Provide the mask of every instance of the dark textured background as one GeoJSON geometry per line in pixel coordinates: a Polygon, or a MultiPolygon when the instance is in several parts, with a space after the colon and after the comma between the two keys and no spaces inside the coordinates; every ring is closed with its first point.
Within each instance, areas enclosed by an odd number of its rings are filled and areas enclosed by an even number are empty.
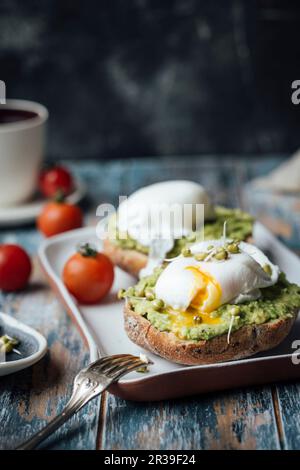
{"type": "Polygon", "coordinates": [[[300,108],[291,104],[291,81],[300,79],[299,42],[300,2],[265,0],[256,1],[242,0],[206,1],[202,0],[0,0],[0,78],[6,82],[8,97],[33,99],[44,103],[50,111],[48,155],[52,158],[104,158],[152,155],[223,153],[245,154],[275,152],[290,152],[296,149],[300,142],[299,118],[300,108]]]}

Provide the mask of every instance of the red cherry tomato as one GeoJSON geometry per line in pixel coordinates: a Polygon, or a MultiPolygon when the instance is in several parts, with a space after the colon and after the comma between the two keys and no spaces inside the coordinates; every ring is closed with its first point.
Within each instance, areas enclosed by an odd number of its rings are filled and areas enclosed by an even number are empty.
{"type": "Polygon", "coordinates": [[[62,166],[57,165],[49,169],[46,169],[41,172],[39,179],[39,187],[40,191],[44,196],[48,198],[52,198],[60,191],[66,196],[70,194],[74,187],[74,183],[73,178],[71,174],[68,169],[62,166]]]}
{"type": "Polygon", "coordinates": [[[87,245],[85,245],[79,252],[72,255],[66,263],[63,270],[63,281],[69,291],[80,303],[89,304],[93,304],[98,302],[108,293],[112,286],[114,278],[114,268],[112,263],[106,255],[98,252],[87,245]]]}
{"type": "Polygon", "coordinates": [[[81,210],[78,206],[70,204],[63,202],[50,202],[44,206],[43,210],[37,219],[37,225],[39,230],[47,237],[49,237],[63,232],[81,227],[83,223],[83,215],[81,210]]]}
{"type": "Polygon", "coordinates": [[[24,249],[17,245],[9,244],[0,245],[0,289],[8,292],[22,290],[28,283],[30,276],[32,267],[30,258],[24,249]]]}

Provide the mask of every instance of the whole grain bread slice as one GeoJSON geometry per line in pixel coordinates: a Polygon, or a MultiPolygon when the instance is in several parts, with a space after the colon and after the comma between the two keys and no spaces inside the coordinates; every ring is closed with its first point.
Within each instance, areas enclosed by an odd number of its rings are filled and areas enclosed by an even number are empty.
{"type": "Polygon", "coordinates": [[[229,345],[227,341],[227,334],[220,335],[208,340],[202,340],[197,342],[182,340],[172,333],[168,332],[162,332],[157,329],[145,318],[131,309],[127,302],[124,308],[124,317],[125,329],[129,338],[136,344],[166,359],[176,363],[187,365],[198,365],[209,364],[239,359],[251,356],[259,352],[273,348],[283,341],[290,331],[298,313],[298,309],[291,311],[292,318],[282,318],[274,320],[261,324],[246,325],[231,334],[229,345]]]}

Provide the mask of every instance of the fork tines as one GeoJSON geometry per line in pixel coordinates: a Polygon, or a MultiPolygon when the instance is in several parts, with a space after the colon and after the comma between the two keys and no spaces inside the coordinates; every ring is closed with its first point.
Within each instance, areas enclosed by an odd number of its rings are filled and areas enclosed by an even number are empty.
{"type": "Polygon", "coordinates": [[[89,366],[87,370],[96,372],[102,374],[115,380],[121,377],[122,375],[138,369],[145,367],[149,364],[153,364],[150,360],[147,364],[144,360],[143,362],[139,357],[128,354],[118,354],[120,355],[108,356],[104,357],[96,361],[89,366]]]}

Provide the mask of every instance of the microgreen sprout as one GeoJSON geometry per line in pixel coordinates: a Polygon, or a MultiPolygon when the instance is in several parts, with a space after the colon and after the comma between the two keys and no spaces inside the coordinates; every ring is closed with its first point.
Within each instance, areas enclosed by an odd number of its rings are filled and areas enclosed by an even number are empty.
{"type": "Polygon", "coordinates": [[[19,340],[16,338],[14,338],[6,334],[0,337],[0,352],[3,353],[7,353],[14,352],[19,355],[22,355],[20,351],[14,347],[17,346],[19,344],[19,340]]]}

